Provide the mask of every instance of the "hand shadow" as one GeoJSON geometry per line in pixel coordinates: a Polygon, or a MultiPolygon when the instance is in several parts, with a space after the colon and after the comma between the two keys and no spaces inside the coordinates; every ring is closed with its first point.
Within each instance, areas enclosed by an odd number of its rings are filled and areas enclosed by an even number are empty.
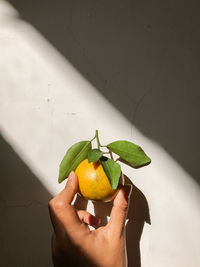
{"type": "MultiPolygon", "coordinates": [[[[133,187],[130,201],[128,213],[127,218],[129,220],[126,227],[127,255],[128,253],[128,266],[133,267],[141,267],[140,246],[140,241],[144,225],[145,222],[151,225],[150,218],[149,209],[147,200],[144,195],[131,181],[128,177],[124,175],[125,179],[125,184],[132,184],[133,187]]],[[[98,202],[94,202],[94,211],[96,216],[101,218],[101,226],[106,225],[112,208],[113,203],[111,202],[106,203],[98,202]]]]}
{"type": "Polygon", "coordinates": [[[86,210],[87,208],[88,202],[89,201],[84,198],[78,193],[77,192],[76,198],[73,205],[74,205],[74,207],[78,210],[86,210]]]}

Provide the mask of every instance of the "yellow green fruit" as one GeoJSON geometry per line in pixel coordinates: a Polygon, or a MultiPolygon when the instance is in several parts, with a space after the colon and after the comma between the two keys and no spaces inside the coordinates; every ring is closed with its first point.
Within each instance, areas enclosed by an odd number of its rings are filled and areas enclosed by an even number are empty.
{"type": "Polygon", "coordinates": [[[88,163],[88,159],[84,159],[78,166],[75,171],[76,175],[77,175],[79,183],[79,190],[82,196],[87,199],[97,201],[109,201],[113,199],[117,193],[118,190],[113,190],[105,173],[102,166],[98,161],[94,162],[88,163]]]}

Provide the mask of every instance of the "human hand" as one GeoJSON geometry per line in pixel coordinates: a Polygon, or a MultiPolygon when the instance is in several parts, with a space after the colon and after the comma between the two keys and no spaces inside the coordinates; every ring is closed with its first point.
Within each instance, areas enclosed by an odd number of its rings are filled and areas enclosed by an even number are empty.
{"type": "Polygon", "coordinates": [[[72,255],[76,261],[76,266],[86,266],[90,267],[94,266],[103,267],[126,267],[127,265],[126,245],[125,228],[125,224],[128,208],[129,199],[132,187],[131,185],[127,185],[120,189],[115,199],[114,200],[109,222],[104,226],[91,231],[88,226],[89,225],[95,226],[99,224],[99,219],[88,212],[84,210],[76,210],[74,206],[70,205],[73,199],[78,190],[78,180],[76,175],[73,171],[69,176],[65,188],[55,197],[49,202],[49,208],[51,220],[54,228],[54,232],[52,240],[52,251],[54,266],[69,266],[69,259],[68,255],[72,255]]]}

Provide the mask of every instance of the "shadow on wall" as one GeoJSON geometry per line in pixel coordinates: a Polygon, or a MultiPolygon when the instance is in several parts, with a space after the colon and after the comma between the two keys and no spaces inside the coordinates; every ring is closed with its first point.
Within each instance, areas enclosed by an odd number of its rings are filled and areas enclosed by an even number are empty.
{"type": "MultiPolygon", "coordinates": [[[[147,136],[161,144],[165,149],[171,155],[200,183],[199,176],[199,166],[200,150],[195,149],[200,146],[200,140],[199,107],[200,92],[199,88],[200,80],[199,72],[200,66],[199,31],[200,16],[199,15],[200,1],[196,0],[192,4],[188,1],[181,1],[177,0],[164,2],[157,0],[144,1],[116,0],[107,1],[77,0],[62,0],[58,2],[54,0],[42,0],[38,3],[32,0],[9,0],[23,19],[30,23],[44,35],[68,60],[132,123],[147,136]]],[[[134,131],[131,136],[134,142],[134,131]]]]}
{"type": "Polygon", "coordinates": [[[0,205],[0,249],[1,253],[0,262],[0,266],[4,266],[8,267],[13,266],[30,267],[41,266],[52,266],[51,261],[51,250],[50,248],[52,229],[48,213],[47,203],[52,197],[50,194],[39,181],[39,180],[19,157],[6,141],[0,136],[0,156],[1,168],[0,205]]]}

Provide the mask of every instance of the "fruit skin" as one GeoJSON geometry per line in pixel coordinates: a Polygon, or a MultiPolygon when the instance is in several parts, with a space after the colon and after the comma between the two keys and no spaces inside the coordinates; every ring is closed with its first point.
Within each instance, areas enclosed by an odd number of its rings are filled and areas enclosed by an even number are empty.
{"type": "Polygon", "coordinates": [[[113,190],[105,173],[101,164],[97,161],[89,163],[88,164],[88,159],[84,159],[78,166],[75,171],[75,172],[78,177],[79,184],[79,188],[81,195],[85,198],[89,200],[98,201],[111,201],[116,195],[119,189],[113,190]]]}

